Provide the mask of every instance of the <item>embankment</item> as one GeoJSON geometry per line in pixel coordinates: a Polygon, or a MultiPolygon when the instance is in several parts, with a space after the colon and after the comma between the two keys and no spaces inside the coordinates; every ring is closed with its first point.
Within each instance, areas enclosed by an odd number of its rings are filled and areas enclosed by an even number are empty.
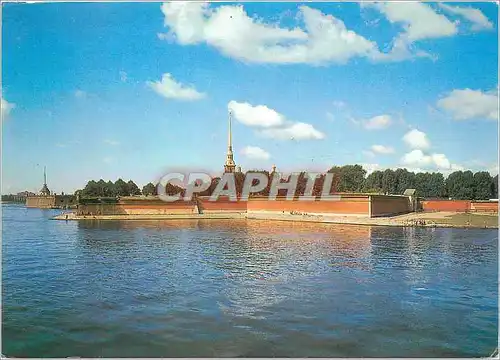
{"type": "Polygon", "coordinates": [[[497,227],[492,220],[474,222],[464,217],[446,218],[456,213],[491,212],[498,211],[498,203],[451,201],[424,201],[421,205],[425,212],[412,212],[416,205],[413,198],[405,196],[353,194],[341,194],[328,200],[311,197],[290,199],[280,198],[273,200],[266,198],[251,198],[246,201],[230,201],[227,197],[212,201],[207,197],[200,197],[192,201],[165,202],[155,197],[125,197],[114,203],[80,204],[76,212],[63,214],[54,218],[60,220],[148,220],[189,219],[243,219],[266,220],[298,221],[366,225],[400,226],[497,227]],[[429,217],[430,213],[445,214],[443,217],[437,216],[429,217]]]}

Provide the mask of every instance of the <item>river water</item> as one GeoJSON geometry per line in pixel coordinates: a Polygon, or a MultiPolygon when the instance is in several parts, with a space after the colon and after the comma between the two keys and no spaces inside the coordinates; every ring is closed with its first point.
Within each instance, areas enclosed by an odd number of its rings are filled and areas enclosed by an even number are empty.
{"type": "Polygon", "coordinates": [[[498,231],[485,229],[414,229],[253,221],[132,221],[70,222],[49,220],[57,211],[24,208],[16,205],[3,205],[2,244],[3,265],[2,270],[2,354],[16,357],[253,357],[257,356],[272,357],[404,357],[489,356],[498,345],[498,231]]]}

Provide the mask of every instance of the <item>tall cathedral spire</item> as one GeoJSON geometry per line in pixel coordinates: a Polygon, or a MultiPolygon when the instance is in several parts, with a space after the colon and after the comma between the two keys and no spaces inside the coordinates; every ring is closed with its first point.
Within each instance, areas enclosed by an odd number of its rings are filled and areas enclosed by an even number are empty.
{"type": "Polygon", "coordinates": [[[228,147],[225,164],[224,167],[224,172],[228,173],[232,173],[236,170],[235,169],[236,166],[233,158],[232,143],[232,133],[231,124],[232,120],[231,115],[232,115],[230,110],[229,112],[228,121],[228,147]]]}
{"type": "Polygon", "coordinates": [[[231,151],[232,153],[232,137],[231,118],[231,111],[229,111],[228,118],[228,151],[231,151]]]}

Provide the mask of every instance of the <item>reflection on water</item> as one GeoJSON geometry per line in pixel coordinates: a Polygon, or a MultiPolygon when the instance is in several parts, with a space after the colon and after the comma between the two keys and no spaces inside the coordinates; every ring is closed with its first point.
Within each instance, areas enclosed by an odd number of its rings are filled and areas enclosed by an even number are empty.
{"type": "Polygon", "coordinates": [[[198,356],[329,356],[487,356],[497,345],[497,242],[477,241],[494,235],[492,230],[432,229],[372,227],[286,222],[230,220],[128,221],[97,221],[75,222],[47,221],[54,211],[3,206],[3,353],[12,356],[107,356],[112,357],[135,356],[171,357],[198,356]]]}

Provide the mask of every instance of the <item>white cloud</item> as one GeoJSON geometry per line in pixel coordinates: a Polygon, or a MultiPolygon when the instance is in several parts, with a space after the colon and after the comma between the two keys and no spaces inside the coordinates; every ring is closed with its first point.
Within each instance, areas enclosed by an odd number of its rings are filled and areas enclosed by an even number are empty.
{"type": "Polygon", "coordinates": [[[109,163],[108,164],[114,161],[114,158],[107,156],[109,157],[105,157],[101,160],[105,163],[109,163]]]}
{"type": "Polygon", "coordinates": [[[241,152],[243,155],[251,159],[261,159],[266,160],[270,158],[270,154],[266,151],[259,147],[251,146],[246,146],[241,152]]]}
{"type": "Polygon", "coordinates": [[[331,15],[326,15],[318,10],[305,6],[300,6],[298,16],[304,22],[304,29],[299,27],[291,28],[281,27],[274,23],[268,23],[254,16],[248,16],[242,5],[223,5],[211,9],[208,3],[186,2],[177,1],[162,4],[161,9],[164,15],[164,25],[169,28],[169,34],[159,34],[159,39],[174,40],[183,45],[192,45],[205,43],[216,48],[226,56],[249,62],[264,63],[296,64],[300,63],[307,64],[344,63],[355,57],[375,57],[378,52],[377,44],[347,29],[343,21],[331,15]]]}
{"type": "Polygon", "coordinates": [[[493,176],[495,176],[499,174],[499,168],[498,164],[494,164],[496,165],[491,166],[488,170],[489,173],[493,176]]]}
{"type": "Polygon", "coordinates": [[[285,122],[285,117],[274,110],[262,105],[253,106],[247,102],[240,103],[233,100],[228,103],[228,108],[232,113],[234,115],[235,119],[244,124],[250,126],[263,127],[265,128],[283,125],[285,122]]]}
{"type": "Polygon", "coordinates": [[[452,6],[440,3],[440,7],[452,14],[458,15],[466,19],[472,23],[471,30],[477,31],[484,30],[488,30],[493,29],[493,25],[485,15],[478,9],[470,7],[466,7],[452,6]]]}
{"type": "Polygon", "coordinates": [[[420,150],[416,149],[406,154],[402,157],[401,162],[406,165],[417,166],[428,166],[431,162],[431,157],[424,154],[422,150],[420,150]]]}
{"type": "Polygon", "coordinates": [[[452,115],[455,120],[463,120],[481,118],[491,119],[493,120],[498,119],[498,90],[487,92],[483,92],[480,90],[472,90],[467,88],[465,89],[456,89],[452,91],[443,98],[437,101],[437,105],[440,109],[444,110],[452,115]]]}
{"type": "Polygon", "coordinates": [[[147,84],[149,86],[156,92],[160,95],[168,99],[173,99],[185,101],[189,101],[202,99],[206,96],[205,94],[197,91],[193,86],[189,86],[176,82],[173,78],[171,74],[165,73],[162,77],[161,81],[157,81],[153,82],[148,81],[147,84]]]}
{"type": "Polygon", "coordinates": [[[325,134],[317,130],[310,124],[299,122],[288,125],[289,126],[282,128],[271,128],[263,130],[259,133],[263,135],[263,136],[281,140],[319,140],[325,138],[325,134]]]}
{"type": "Polygon", "coordinates": [[[3,98],[0,98],[1,100],[1,115],[2,119],[5,119],[16,106],[15,104],[9,102],[3,98]]]}
{"type": "Polygon", "coordinates": [[[447,157],[443,154],[432,154],[431,156],[430,154],[433,163],[440,169],[449,169],[451,168],[451,164],[447,157]]]}
{"type": "Polygon", "coordinates": [[[108,144],[109,145],[116,146],[120,144],[120,142],[115,140],[106,139],[105,141],[104,139],[104,143],[108,144]]]}
{"type": "Polygon", "coordinates": [[[374,153],[383,154],[390,154],[394,152],[394,150],[392,147],[388,147],[383,145],[373,145],[371,148],[374,153]]]}
{"type": "Polygon", "coordinates": [[[379,2],[369,4],[375,7],[386,16],[391,23],[401,23],[405,31],[401,36],[412,42],[423,39],[436,38],[455,35],[458,31],[456,24],[452,22],[445,16],[436,12],[430,5],[419,2],[386,2],[384,3],[379,2]]]}
{"type": "Polygon", "coordinates": [[[428,139],[426,134],[416,129],[412,129],[403,136],[403,140],[410,148],[415,149],[426,149],[430,147],[430,142],[428,139]]]}
{"type": "Polygon", "coordinates": [[[430,142],[427,137],[426,134],[416,129],[413,129],[404,135],[403,139],[413,150],[403,155],[401,159],[401,163],[406,166],[409,171],[417,172],[432,171],[439,171],[445,175],[451,173],[452,171],[463,170],[463,166],[451,162],[444,153],[426,153],[425,150],[430,147],[430,142]]]}
{"type": "Polygon", "coordinates": [[[402,163],[409,166],[416,166],[420,168],[427,169],[450,170],[458,169],[458,165],[452,164],[447,157],[443,154],[434,154],[426,155],[422,150],[416,149],[404,155],[402,159],[402,163]]]}
{"type": "Polygon", "coordinates": [[[375,53],[376,60],[402,60],[413,57],[433,57],[429,54],[422,51],[415,51],[410,48],[413,43],[420,40],[452,36],[458,33],[458,29],[455,23],[451,22],[446,16],[437,13],[430,5],[419,2],[375,2],[371,3],[362,3],[361,7],[373,7],[385,15],[385,16],[390,23],[401,24],[404,30],[393,41],[393,47],[389,53],[375,53]]]}
{"type": "Polygon", "coordinates": [[[232,113],[236,120],[248,126],[256,128],[262,128],[258,133],[263,136],[280,140],[303,140],[322,139],[326,136],[321,132],[315,129],[311,124],[300,122],[295,122],[287,120],[285,116],[266,106],[262,105],[258,105],[254,106],[248,103],[239,103],[233,100],[228,103],[228,108],[232,113]]]}
{"type": "Polygon", "coordinates": [[[451,164],[451,170],[454,171],[462,171],[466,169],[462,166],[457,164],[451,164]]]}
{"type": "Polygon", "coordinates": [[[381,168],[379,164],[373,163],[361,163],[363,164],[359,164],[366,170],[367,173],[365,174],[368,175],[372,173],[377,170],[380,170],[381,168]]]}
{"type": "Polygon", "coordinates": [[[382,129],[386,128],[391,125],[392,121],[391,116],[387,115],[380,115],[372,118],[364,122],[364,125],[365,129],[370,130],[375,130],[382,129]]]}

